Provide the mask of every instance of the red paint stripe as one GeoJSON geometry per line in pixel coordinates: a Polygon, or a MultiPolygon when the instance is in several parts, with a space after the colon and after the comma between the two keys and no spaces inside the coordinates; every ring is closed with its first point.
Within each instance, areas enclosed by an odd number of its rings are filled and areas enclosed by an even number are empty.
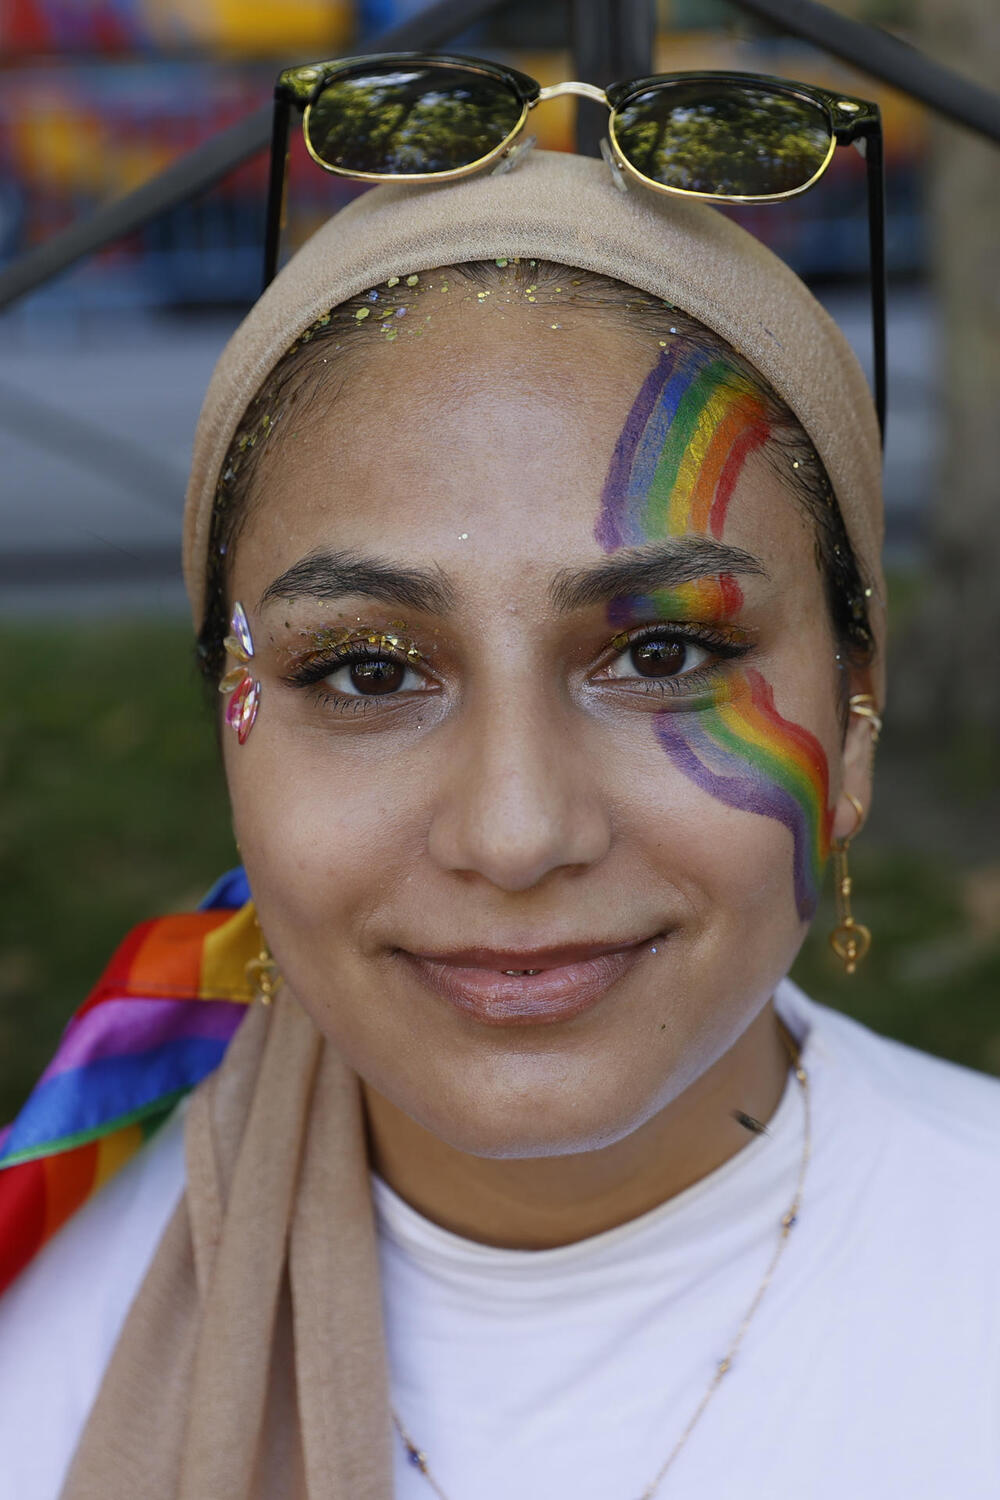
{"type": "Polygon", "coordinates": [[[746,674],[751,690],[751,700],[754,706],[784,738],[791,740],[801,752],[802,758],[815,775],[819,784],[824,787],[828,777],[827,760],[822,746],[816,737],[802,726],[782,717],[775,705],[772,687],[762,675],[754,669],[748,667],[746,674]]]}
{"type": "Polygon", "coordinates": [[[44,1165],[39,1160],[0,1170],[0,1295],[36,1254],[44,1239],[46,1192],[44,1165]]]}
{"type": "MultiPolygon", "coordinates": [[[[747,425],[759,421],[760,406],[758,402],[749,403],[746,399],[732,399],[721,420],[713,432],[703,461],[694,484],[688,515],[688,530],[703,533],[707,530],[714,498],[734,445],[747,425]]],[[[705,404],[725,393],[726,387],[720,384],[711,394],[705,404]]]]}
{"type": "Polygon", "coordinates": [[[730,574],[721,574],[719,580],[719,587],[720,591],[723,617],[728,619],[737,614],[742,607],[744,600],[743,592],[734,576],[730,574]]]}
{"type": "Polygon", "coordinates": [[[736,484],[743,466],[751,452],[765,443],[770,433],[770,429],[766,422],[760,421],[748,427],[733,444],[719,479],[709,515],[709,530],[716,539],[721,539],[728,507],[736,484]]]}

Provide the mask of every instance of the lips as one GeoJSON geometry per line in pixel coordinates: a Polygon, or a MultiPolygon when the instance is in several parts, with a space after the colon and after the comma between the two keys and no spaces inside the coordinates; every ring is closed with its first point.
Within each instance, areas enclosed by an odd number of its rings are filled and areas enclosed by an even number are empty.
{"type": "Polygon", "coordinates": [[[463,1013],[489,1026],[548,1024],[570,1019],[593,1006],[639,962],[655,938],[620,943],[572,944],[533,949],[498,949],[479,947],[434,954],[399,951],[420,981],[463,1013]]]}

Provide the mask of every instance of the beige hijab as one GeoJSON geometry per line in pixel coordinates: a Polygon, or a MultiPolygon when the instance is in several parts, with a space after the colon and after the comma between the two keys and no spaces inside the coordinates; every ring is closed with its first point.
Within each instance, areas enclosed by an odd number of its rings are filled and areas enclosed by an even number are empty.
{"type": "Polygon", "coordinates": [[[270,1009],[255,1004],[231,1044],[221,1068],[192,1095],[185,1127],[187,1186],[125,1323],[64,1489],[66,1500],[391,1500],[392,1438],[372,1208],[358,1080],[295,1002],[280,991],[270,1009]]]}
{"type": "MultiPolygon", "coordinates": [[[[67,1500],[391,1500],[393,1448],[373,1220],[359,1081],[292,998],[280,992],[272,1008],[253,1007],[220,1068],[192,1097],[186,1124],[187,1187],[129,1314],[64,1489],[67,1500]]],[[[873,626],[882,635],[880,460],[877,424],[865,379],[839,330],[788,268],[726,218],[702,205],[641,191],[620,194],[601,161],[535,152],[508,175],[479,177],[440,188],[381,187],[363,196],[316,234],[257,303],[220,358],[199,421],[185,520],[183,567],[196,624],[200,624],[211,510],[221,464],[246,405],[289,344],[329,307],[390,277],[465,260],[531,254],[614,276],[694,314],[750,359],[794,409],[828,469],[848,532],[873,586],[873,626]]]]}

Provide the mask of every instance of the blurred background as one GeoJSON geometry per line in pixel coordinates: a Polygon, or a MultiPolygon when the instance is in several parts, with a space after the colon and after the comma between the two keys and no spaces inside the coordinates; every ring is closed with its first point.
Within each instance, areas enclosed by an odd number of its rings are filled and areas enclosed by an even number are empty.
{"type": "MultiPolygon", "coordinates": [[[[0,1120],[13,1115],[115,945],[136,920],[190,906],[236,858],[208,707],[196,673],[179,570],[180,513],[194,424],[212,363],[260,287],[267,158],[262,151],[211,188],[33,291],[0,316],[0,1120]]],[[[1000,230],[996,146],[856,68],[723,0],[658,0],[654,68],[737,68],[821,83],[881,103],[887,155],[890,374],[886,484],[891,610],[890,696],[873,815],[852,853],[856,916],[874,930],[873,951],[853,980],[843,976],[826,946],[833,906],[822,909],[794,974],[815,997],[921,1048],[1000,1075],[1000,791],[997,774],[1000,704],[997,475],[1000,471],[1000,230]]],[[[267,103],[280,67],[369,49],[373,38],[421,9],[400,0],[0,0],[0,266],[153,177],[175,159],[267,103]]],[[[808,279],[871,369],[864,162],[841,150],[819,188],[797,200],[736,215],[808,279]]],[[[1000,9],[993,0],[835,0],[840,14],[880,27],[971,81],[996,89],[1000,80],[1000,9]]],[[[449,48],[502,59],[548,83],[575,76],[574,42],[589,20],[586,3],[517,0],[449,40],[449,48]]],[[[285,248],[289,250],[357,190],[317,170],[294,139],[285,248]]],[[[565,99],[538,109],[531,123],[542,147],[573,150],[577,104],[565,99]]]]}

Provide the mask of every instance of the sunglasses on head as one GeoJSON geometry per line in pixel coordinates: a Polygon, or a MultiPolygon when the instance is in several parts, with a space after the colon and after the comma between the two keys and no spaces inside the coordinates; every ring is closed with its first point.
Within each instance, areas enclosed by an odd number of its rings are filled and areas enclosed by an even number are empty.
{"type": "Polygon", "coordinates": [[[626,189],[630,180],[656,192],[740,204],[779,202],[808,190],[824,175],[838,145],[856,145],[867,165],[875,397],[880,425],[884,431],[886,382],[883,152],[878,105],[808,84],[755,74],[703,71],[653,75],[601,88],[576,81],[544,87],[528,76],[498,63],[443,54],[393,53],[294,67],[280,73],[276,86],[265,254],[265,287],[277,269],[291,111],[300,111],[306,148],[319,167],[341,177],[371,182],[399,179],[442,183],[486,170],[506,171],[533,141],[523,135],[531,110],[539,103],[568,93],[591,99],[609,109],[608,137],[601,148],[619,187],[626,189]]]}

